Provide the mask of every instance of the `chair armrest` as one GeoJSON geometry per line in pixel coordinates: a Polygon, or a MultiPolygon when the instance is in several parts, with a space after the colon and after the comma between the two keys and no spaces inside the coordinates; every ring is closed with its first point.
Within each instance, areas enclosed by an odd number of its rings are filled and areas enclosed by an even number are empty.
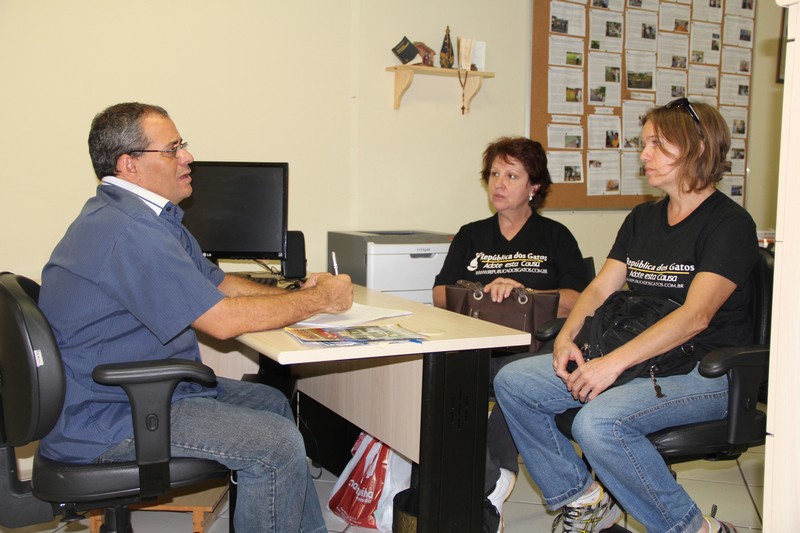
{"type": "Polygon", "coordinates": [[[728,443],[732,445],[748,445],[763,439],[766,431],[766,417],[757,407],[761,385],[767,380],[769,357],[769,345],[752,345],[751,346],[731,347],[715,350],[705,355],[700,364],[699,371],[701,375],[712,378],[727,375],[729,384],[728,391],[728,443]]]}
{"type": "Polygon", "coordinates": [[[213,370],[199,362],[184,360],[154,360],[100,365],[93,370],[93,379],[100,384],[121,386],[128,396],[131,405],[136,454],[136,461],[139,466],[141,497],[146,498],[155,497],[168,491],[170,483],[169,462],[171,458],[170,447],[170,413],[172,396],[178,383],[184,379],[212,385],[217,380],[213,370]]]}
{"type": "Polygon", "coordinates": [[[537,340],[545,342],[554,339],[558,334],[562,328],[565,322],[566,318],[555,318],[540,325],[534,333],[537,340]]]}
{"type": "Polygon", "coordinates": [[[201,383],[212,384],[216,382],[216,375],[210,367],[198,362],[186,360],[167,360],[142,361],[100,365],[93,370],[93,379],[98,383],[108,385],[117,385],[168,381],[176,378],[180,380],[185,379],[201,383]]]}
{"type": "Polygon", "coordinates": [[[699,371],[702,376],[711,378],[723,376],[730,370],[734,368],[754,368],[767,367],[769,359],[769,345],[751,345],[749,346],[742,346],[721,348],[708,353],[702,359],[699,367],[699,371]]]}

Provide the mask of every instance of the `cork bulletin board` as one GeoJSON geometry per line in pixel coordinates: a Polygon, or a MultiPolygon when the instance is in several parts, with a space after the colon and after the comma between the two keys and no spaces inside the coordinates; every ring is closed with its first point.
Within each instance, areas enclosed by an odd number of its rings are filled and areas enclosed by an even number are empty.
{"type": "Polygon", "coordinates": [[[648,187],[639,159],[640,118],[651,107],[682,97],[705,102],[719,109],[732,131],[732,145],[720,190],[741,204],[744,200],[755,0],[576,0],[535,0],[533,19],[530,137],[541,142],[546,147],[553,186],[544,207],[558,209],[626,209],[660,196],[661,191],[648,187]]]}

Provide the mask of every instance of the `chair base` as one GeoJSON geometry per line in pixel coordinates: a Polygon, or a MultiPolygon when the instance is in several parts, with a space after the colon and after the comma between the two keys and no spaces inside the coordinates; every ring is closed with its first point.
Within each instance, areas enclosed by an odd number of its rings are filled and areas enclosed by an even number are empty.
{"type": "MultiPolygon", "coordinates": [[[[130,511],[155,511],[192,512],[193,533],[204,533],[208,530],[223,510],[228,492],[228,485],[226,479],[209,481],[201,486],[195,486],[188,490],[173,491],[170,496],[166,496],[149,503],[133,504],[129,506],[130,511]]],[[[117,531],[113,529],[103,529],[104,523],[108,523],[107,513],[100,509],[90,511],[90,533],[103,533],[107,531],[117,531]]]]}
{"type": "Polygon", "coordinates": [[[130,521],[130,510],[127,506],[121,505],[116,507],[110,507],[105,509],[103,522],[98,529],[99,533],[134,533],[130,521]]]}

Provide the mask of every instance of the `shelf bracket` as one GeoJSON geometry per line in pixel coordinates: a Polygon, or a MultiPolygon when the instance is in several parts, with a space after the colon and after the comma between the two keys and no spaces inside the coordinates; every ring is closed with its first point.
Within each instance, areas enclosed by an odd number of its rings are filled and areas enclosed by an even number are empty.
{"type": "Polygon", "coordinates": [[[414,74],[413,70],[407,69],[409,70],[396,70],[394,78],[394,102],[393,109],[399,109],[402,98],[413,82],[414,74]]]}

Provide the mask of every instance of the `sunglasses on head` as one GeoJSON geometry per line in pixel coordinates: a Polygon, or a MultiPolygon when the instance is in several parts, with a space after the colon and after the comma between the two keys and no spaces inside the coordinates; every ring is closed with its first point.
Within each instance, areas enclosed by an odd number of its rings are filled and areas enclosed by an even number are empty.
{"type": "Polygon", "coordinates": [[[691,117],[698,126],[700,125],[700,119],[698,115],[687,98],[680,98],[670,102],[663,107],[669,109],[685,109],[686,111],[691,117]]]}

